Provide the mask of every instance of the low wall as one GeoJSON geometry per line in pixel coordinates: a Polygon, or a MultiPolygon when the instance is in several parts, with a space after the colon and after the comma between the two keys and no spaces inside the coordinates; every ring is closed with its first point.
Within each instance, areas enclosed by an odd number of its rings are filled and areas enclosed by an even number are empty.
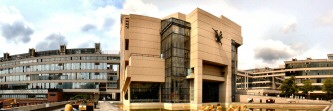
{"type": "Polygon", "coordinates": [[[235,106],[241,106],[245,105],[249,108],[254,108],[271,109],[310,109],[326,111],[332,111],[327,109],[330,107],[330,105],[326,104],[328,105],[323,105],[319,104],[315,105],[309,104],[282,104],[284,103],[270,104],[269,105],[267,104],[247,103],[232,103],[234,107],[235,106]]]}
{"type": "Polygon", "coordinates": [[[179,110],[190,109],[190,103],[164,103],[155,102],[151,103],[131,103],[130,105],[130,109],[160,109],[175,110],[179,110]]]}
{"type": "Polygon", "coordinates": [[[46,103],[34,105],[25,106],[10,108],[12,109],[6,109],[8,110],[23,111],[28,111],[41,109],[55,107],[62,105],[64,105],[68,102],[66,101],[62,101],[64,102],[58,102],[46,103]]]}
{"type": "Polygon", "coordinates": [[[329,101],[317,100],[300,99],[295,99],[280,97],[275,97],[265,96],[261,96],[245,95],[237,95],[237,100],[242,103],[248,103],[248,98],[253,98],[254,103],[260,103],[260,99],[262,99],[262,103],[266,103],[266,100],[270,98],[274,99],[275,101],[275,103],[289,103],[288,99],[289,100],[294,101],[297,103],[303,103],[320,104],[330,104],[330,102],[329,101]]]}

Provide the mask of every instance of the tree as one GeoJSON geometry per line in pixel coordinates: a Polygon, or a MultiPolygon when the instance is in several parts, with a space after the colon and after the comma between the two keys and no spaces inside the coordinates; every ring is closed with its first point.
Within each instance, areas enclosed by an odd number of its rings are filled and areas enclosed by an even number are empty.
{"type": "Polygon", "coordinates": [[[296,79],[293,75],[291,78],[287,79],[283,82],[281,87],[282,93],[283,94],[287,96],[291,96],[289,95],[294,94],[297,92],[298,92],[298,88],[296,84],[296,79]]]}
{"type": "Polygon", "coordinates": [[[330,78],[326,79],[323,85],[323,91],[326,92],[326,93],[328,97],[328,99],[331,99],[331,95],[333,92],[333,78],[330,78]]]}
{"type": "Polygon", "coordinates": [[[300,89],[301,90],[303,94],[308,95],[309,92],[314,90],[314,86],[312,86],[312,82],[310,80],[306,80],[302,82],[303,84],[302,88],[301,86],[300,89]]]}

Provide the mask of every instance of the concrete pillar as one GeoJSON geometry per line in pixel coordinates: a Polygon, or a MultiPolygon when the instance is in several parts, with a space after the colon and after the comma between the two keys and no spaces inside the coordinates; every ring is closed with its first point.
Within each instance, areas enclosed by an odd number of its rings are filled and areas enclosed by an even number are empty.
{"type": "Polygon", "coordinates": [[[272,88],[275,89],[276,89],[275,80],[274,76],[273,78],[272,76],[272,88]]]}
{"type": "Polygon", "coordinates": [[[194,99],[193,103],[194,103],[191,109],[197,109],[201,107],[202,105],[202,88],[203,78],[202,80],[203,76],[203,69],[202,64],[203,64],[201,59],[195,59],[191,61],[195,62],[196,63],[191,63],[194,68],[194,84],[193,82],[194,86],[194,99]]]}
{"type": "Polygon", "coordinates": [[[231,66],[229,67],[227,67],[227,71],[224,72],[227,72],[225,76],[225,81],[223,85],[223,87],[225,94],[224,98],[225,98],[223,102],[227,104],[225,105],[230,105],[228,104],[232,102],[232,73],[231,66]]]}

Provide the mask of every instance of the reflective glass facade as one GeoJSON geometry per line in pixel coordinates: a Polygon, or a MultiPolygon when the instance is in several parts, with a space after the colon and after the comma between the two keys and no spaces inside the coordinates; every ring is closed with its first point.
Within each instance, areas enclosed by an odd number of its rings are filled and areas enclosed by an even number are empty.
{"type": "Polygon", "coordinates": [[[131,83],[131,90],[130,92],[131,96],[130,101],[131,103],[146,102],[160,102],[159,96],[160,94],[160,84],[158,83],[146,83],[134,82],[136,83],[131,83]]]}
{"type": "Polygon", "coordinates": [[[237,66],[238,62],[237,57],[238,57],[237,53],[238,47],[241,45],[237,44],[233,39],[231,43],[232,58],[231,63],[232,63],[231,67],[232,71],[231,70],[232,74],[232,83],[231,81],[232,85],[232,102],[235,102],[236,100],[236,91],[237,87],[236,86],[237,66]]]}
{"type": "Polygon", "coordinates": [[[165,83],[162,87],[162,101],[169,103],[189,103],[190,93],[189,94],[190,89],[189,80],[185,79],[188,73],[190,57],[189,52],[190,54],[190,23],[182,20],[173,18],[168,18],[170,19],[162,20],[161,45],[161,52],[165,59],[165,83]]]}

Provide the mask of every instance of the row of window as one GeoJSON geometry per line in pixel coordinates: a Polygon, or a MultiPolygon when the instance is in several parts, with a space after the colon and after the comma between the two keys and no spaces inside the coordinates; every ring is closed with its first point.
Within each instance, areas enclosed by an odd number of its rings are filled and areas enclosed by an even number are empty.
{"type": "Polygon", "coordinates": [[[313,83],[324,83],[325,82],[327,78],[314,78],[308,79],[302,78],[298,78],[297,80],[296,78],[296,83],[302,83],[303,81],[308,80],[312,82],[313,83]]]}
{"type": "Polygon", "coordinates": [[[6,94],[4,95],[0,95],[0,99],[1,98],[5,99],[10,98],[24,99],[27,98],[47,98],[47,95],[45,94],[21,94],[17,95],[13,94],[6,94]]]}
{"type": "Polygon", "coordinates": [[[45,80],[101,80],[116,81],[118,80],[118,76],[111,73],[107,74],[108,73],[99,73],[87,72],[83,72],[81,73],[71,73],[53,74],[36,74],[26,75],[8,76],[1,76],[0,78],[0,82],[11,82],[28,81],[45,80]]]}
{"type": "Polygon", "coordinates": [[[286,69],[301,68],[305,68],[320,67],[333,67],[333,62],[303,62],[301,63],[294,63],[286,64],[286,69]]]}
{"type": "Polygon", "coordinates": [[[333,70],[306,70],[304,71],[300,71],[290,72],[286,72],[286,76],[292,76],[290,75],[299,76],[316,75],[332,75],[333,74],[333,70]]]}
{"type": "Polygon", "coordinates": [[[8,62],[0,63],[0,66],[9,66],[23,64],[33,63],[40,62],[44,62],[61,61],[78,60],[120,60],[120,57],[106,56],[74,56],[70,57],[61,57],[47,58],[39,59],[29,60],[25,60],[14,62],[8,62]]]}
{"type": "MultiPolygon", "coordinates": [[[[52,88],[67,89],[96,89],[100,88],[100,87],[99,83],[89,82],[67,82],[65,83],[37,83],[19,84],[4,84],[0,85],[0,90],[4,91],[9,90],[22,90],[26,91],[21,93],[37,92],[36,93],[41,90],[34,90],[37,89],[48,89],[52,88]]],[[[108,88],[117,88],[117,82],[109,82],[107,85],[108,88]]]]}
{"type": "Polygon", "coordinates": [[[46,71],[51,71],[68,70],[91,70],[95,69],[102,70],[110,69],[114,69],[114,71],[118,71],[117,70],[118,65],[114,65],[105,63],[61,63],[57,64],[46,64],[42,65],[24,66],[16,67],[12,68],[8,68],[0,69],[0,74],[9,74],[18,73],[29,72],[46,71]]]}

